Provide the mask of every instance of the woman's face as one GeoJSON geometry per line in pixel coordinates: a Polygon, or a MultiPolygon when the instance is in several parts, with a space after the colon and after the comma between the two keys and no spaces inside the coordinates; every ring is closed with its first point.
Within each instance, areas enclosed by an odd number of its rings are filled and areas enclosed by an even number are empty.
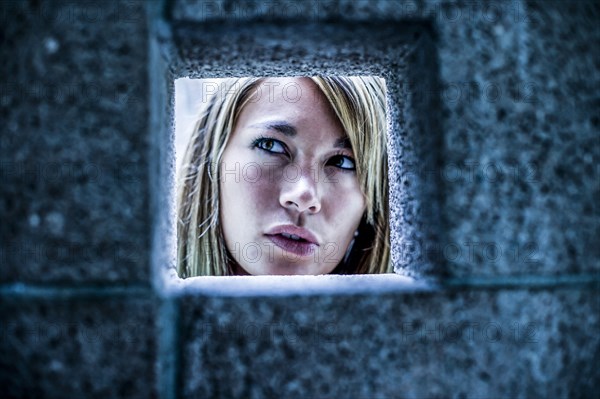
{"type": "Polygon", "coordinates": [[[342,127],[333,110],[319,88],[309,78],[276,78],[264,81],[255,89],[254,95],[241,112],[222,156],[220,168],[220,215],[226,246],[237,263],[235,267],[237,274],[268,275],[313,275],[330,273],[342,260],[364,213],[366,205],[356,174],[353,152],[342,127]]]}

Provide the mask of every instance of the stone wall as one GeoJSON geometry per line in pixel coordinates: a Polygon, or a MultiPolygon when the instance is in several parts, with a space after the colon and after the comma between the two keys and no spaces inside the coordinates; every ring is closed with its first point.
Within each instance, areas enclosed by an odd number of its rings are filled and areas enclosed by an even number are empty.
{"type": "Polygon", "coordinates": [[[598,199],[600,195],[600,65],[596,48],[600,41],[600,5],[591,1],[343,1],[208,1],[200,0],[87,2],[0,1],[1,76],[0,197],[0,386],[5,397],[301,397],[591,397],[600,382],[600,260],[598,199]],[[177,279],[173,267],[173,80],[179,77],[270,75],[371,74],[385,77],[389,88],[392,261],[400,276],[245,277],[177,279]]]}

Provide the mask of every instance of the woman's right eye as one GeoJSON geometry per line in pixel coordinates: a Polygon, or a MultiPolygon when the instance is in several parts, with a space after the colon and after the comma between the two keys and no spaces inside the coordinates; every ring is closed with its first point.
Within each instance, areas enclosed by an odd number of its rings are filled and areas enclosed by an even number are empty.
{"type": "Polygon", "coordinates": [[[277,140],[268,138],[261,138],[256,140],[254,144],[256,148],[257,147],[265,151],[272,153],[283,154],[287,154],[283,144],[277,140]]]}

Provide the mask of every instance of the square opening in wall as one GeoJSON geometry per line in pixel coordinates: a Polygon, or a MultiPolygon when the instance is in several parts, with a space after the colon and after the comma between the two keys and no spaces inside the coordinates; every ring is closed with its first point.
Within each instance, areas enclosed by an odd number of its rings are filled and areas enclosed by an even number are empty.
{"type": "Polygon", "coordinates": [[[309,77],[253,77],[218,79],[198,79],[180,78],[175,81],[175,114],[177,269],[179,277],[249,275],[302,275],[391,273],[388,192],[387,99],[385,79],[374,76],[313,76],[309,77]]]}

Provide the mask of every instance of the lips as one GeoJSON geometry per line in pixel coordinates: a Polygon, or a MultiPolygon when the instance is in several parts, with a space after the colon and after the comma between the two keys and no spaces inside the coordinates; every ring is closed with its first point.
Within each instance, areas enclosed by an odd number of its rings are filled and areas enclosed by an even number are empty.
{"type": "Polygon", "coordinates": [[[312,256],[319,245],[318,240],[314,234],[308,230],[294,225],[282,225],[269,230],[270,231],[264,235],[268,238],[277,246],[288,252],[292,253],[300,257],[312,256]]]}
{"type": "Polygon", "coordinates": [[[292,239],[286,237],[282,235],[267,235],[268,238],[277,246],[288,252],[292,253],[300,257],[305,257],[313,255],[317,245],[303,240],[299,241],[292,239]]]}

